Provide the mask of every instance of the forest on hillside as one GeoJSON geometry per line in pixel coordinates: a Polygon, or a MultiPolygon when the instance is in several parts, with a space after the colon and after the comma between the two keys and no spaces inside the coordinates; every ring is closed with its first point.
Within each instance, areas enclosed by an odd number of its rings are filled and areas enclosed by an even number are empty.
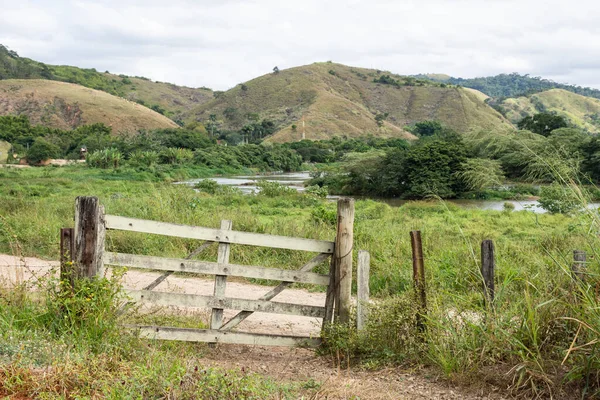
{"type": "Polygon", "coordinates": [[[501,74],[489,77],[465,78],[451,78],[446,82],[453,84],[478,90],[491,97],[498,98],[515,97],[524,96],[552,89],[563,89],[581,95],[600,99],[600,90],[591,88],[559,83],[539,77],[532,77],[527,74],[523,75],[516,73],[509,74],[501,74]]]}

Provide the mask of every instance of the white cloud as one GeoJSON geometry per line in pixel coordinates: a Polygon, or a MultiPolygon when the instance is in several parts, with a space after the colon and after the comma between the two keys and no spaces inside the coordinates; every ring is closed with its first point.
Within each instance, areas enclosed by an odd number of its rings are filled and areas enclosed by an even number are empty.
{"type": "Polygon", "coordinates": [[[68,64],[148,77],[190,86],[207,86],[222,90],[268,72],[276,65],[282,68],[328,60],[359,66],[379,68],[399,73],[440,72],[463,77],[481,76],[507,72],[521,72],[576,84],[600,87],[600,26],[594,19],[600,12],[600,2],[588,1],[567,2],[554,0],[423,0],[320,1],[232,0],[223,1],[163,0],[54,0],[23,0],[16,2],[2,0],[0,19],[0,42],[28,57],[55,64],[68,64]]]}

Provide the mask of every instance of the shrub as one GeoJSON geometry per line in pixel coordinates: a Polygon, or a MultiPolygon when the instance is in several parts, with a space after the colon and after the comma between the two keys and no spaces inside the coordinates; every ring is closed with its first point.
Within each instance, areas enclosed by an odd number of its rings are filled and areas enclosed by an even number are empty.
{"type": "Polygon", "coordinates": [[[503,211],[509,213],[515,210],[515,206],[513,203],[509,202],[505,202],[503,205],[503,211]]]}
{"type": "Polygon", "coordinates": [[[296,189],[281,184],[277,182],[262,180],[257,183],[257,187],[260,189],[259,194],[268,197],[276,197],[280,196],[296,194],[297,193],[296,189]]]}
{"type": "Polygon", "coordinates": [[[129,160],[132,165],[139,166],[149,167],[155,165],[159,160],[159,154],[155,151],[135,151],[129,155],[129,160]]]}
{"type": "Polygon", "coordinates": [[[542,208],[553,214],[567,214],[581,208],[581,201],[575,193],[572,188],[563,186],[557,183],[554,183],[550,185],[542,187],[540,197],[538,201],[542,208]]]}
{"type": "Polygon", "coordinates": [[[164,164],[184,164],[190,162],[194,158],[194,154],[191,149],[177,148],[168,148],[160,152],[159,157],[160,162],[164,164]]]}
{"type": "Polygon", "coordinates": [[[55,145],[40,137],[35,139],[33,145],[29,149],[27,153],[27,159],[30,164],[37,164],[48,159],[55,158],[60,153],[60,149],[55,145]]]}
{"type": "Polygon", "coordinates": [[[118,149],[114,148],[110,148],[108,149],[98,150],[88,155],[86,159],[87,164],[91,167],[100,168],[106,169],[111,167],[115,168],[115,169],[119,167],[119,163],[122,158],[122,153],[118,149]]]}
{"type": "Polygon", "coordinates": [[[317,185],[313,185],[311,186],[306,187],[305,192],[308,195],[319,198],[326,198],[328,194],[328,190],[326,186],[321,187],[317,185]]]}

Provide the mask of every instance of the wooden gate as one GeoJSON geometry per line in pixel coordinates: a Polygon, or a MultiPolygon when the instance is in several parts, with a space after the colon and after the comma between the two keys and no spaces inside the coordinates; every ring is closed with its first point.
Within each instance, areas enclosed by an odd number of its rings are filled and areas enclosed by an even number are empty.
{"type": "Polygon", "coordinates": [[[104,214],[104,210],[96,197],[78,197],[76,201],[73,258],[77,277],[92,277],[104,274],[104,265],[164,271],[162,275],[142,290],[131,290],[126,292],[133,301],[165,306],[204,307],[212,309],[209,329],[195,329],[155,326],[133,326],[143,337],[155,339],[283,346],[318,346],[320,338],[250,333],[231,330],[255,312],[295,315],[323,318],[323,327],[335,320],[348,323],[350,317],[354,208],[354,200],[345,198],[338,201],[337,230],[335,241],[328,241],[253,233],[232,230],[232,221],[222,220],[220,229],[209,228],[138,219],[104,214]],[[185,259],[166,258],[109,252],[104,251],[105,229],[147,233],[200,240],[205,241],[185,259]],[[236,244],[319,253],[297,270],[279,269],[229,263],[230,246],[236,244]],[[215,275],[214,296],[207,296],[152,291],[173,272],[180,272],[215,275]],[[274,280],[282,282],[257,300],[229,298],[224,295],[228,276],[274,280]],[[325,306],[314,306],[277,302],[271,300],[293,283],[304,283],[327,286],[325,306]],[[218,244],[218,262],[197,261],[190,259],[213,244],[218,244]],[[330,258],[330,270],[328,275],[319,274],[311,271],[318,265],[330,258]],[[241,311],[225,323],[223,316],[223,309],[236,309],[241,311]]]}

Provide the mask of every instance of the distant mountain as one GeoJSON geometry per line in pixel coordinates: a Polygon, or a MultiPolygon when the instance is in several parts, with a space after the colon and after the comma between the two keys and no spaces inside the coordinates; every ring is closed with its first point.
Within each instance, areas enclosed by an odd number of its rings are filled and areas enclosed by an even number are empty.
{"type": "Polygon", "coordinates": [[[510,121],[516,124],[524,117],[533,115],[540,112],[547,112],[563,116],[570,124],[594,133],[600,133],[600,100],[593,98],[580,95],[561,89],[552,89],[543,92],[521,97],[503,99],[496,104],[496,107],[503,112],[510,121]]]}
{"type": "Polygon", "coordinates": [[[143,77],[131,77],[124,75],[116,75],[106,72],[102,73],[92,69],[86,69],[70,66],[59,66],[46,64],[26,58],[21,57],[15,52],[0,44],[0,80],[11,79],[44,79],[78,84],[89,88],[103,91],[113,95],[137,102],[169,117],[177,121],[180,114],[198,105],[213,99],[213,91],[207,88],[194,89],[161,82],[155,82],[143,77]]]}
{"type": "Polygon", "coordinates": [[[497,98],[514,97],[524,96],[552,89],[561,89],[581,95],[600,99],[600,90],[596,89],[559,83],[539,77],[532,77],[528,75],[521,75],[517,73],[503,74],[494,76],[473,78],[467,79],[451,77],[443,74],[425,74],[415,75],[415,78],[424,79],[472,88],[480,91],[491,97],[497,98]]]}
{"type": "Polygon", "coordinates": [[[274,122],[277,130],[269,140],[278,142],[300,140],[304,131],[307,139],[325,139],[337,136],[355,137],[370,134],[389,137],[413,137],[404,129],[409,125],[426,120],[437,120],[461,133],[474,129],[486,129],[506,132],[514,128],[503,116],[484,102],[486,96],[473,90],[455,87],[442,83],[396,75],[389,72],[352,67],[328,62],[308,65],[270,73],[239,85],[219,95],[213,100],[199,106],[184,114],[184,119],[189,122],[194,121],[207,122],[211,118],[219,123],[224,130],[239,130],[252,119],[267,119],[274,122]]]}
{"type": "Polygon", "coordinates": [[[85,124],[102,123],[111,127],[114,133],[133,133],[143,129],[178,128],[177,124],[167,117],[134,102],[117,97],[102,91],[90,89],[79,85],[49,80],[33,79],[9,79],[0,81],[0,115],[26,115],[32,124],[64,129],[72,129],[85,124]]]}

